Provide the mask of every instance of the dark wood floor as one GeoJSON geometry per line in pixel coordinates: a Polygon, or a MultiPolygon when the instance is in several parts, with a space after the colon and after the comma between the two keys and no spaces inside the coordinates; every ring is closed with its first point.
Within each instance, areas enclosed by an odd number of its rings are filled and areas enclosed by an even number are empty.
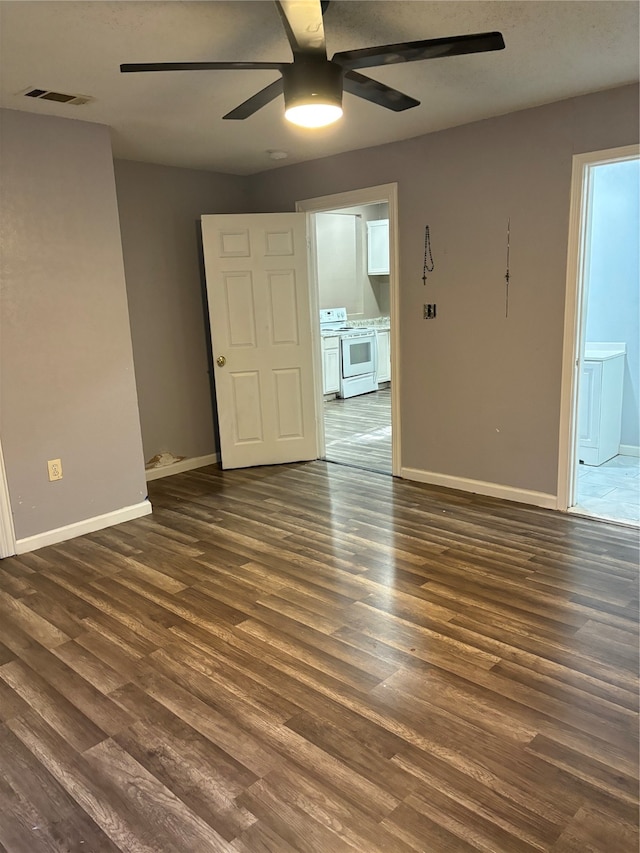
{"type": "Polygon", "coordinates": [[[556,853],[637,852],[638,735],[638,532],[583,519],[395,480],[388,476],[315,462],[232,472],[209,468],[150,482],[153,516],[0,563],[0,843],[6,853],[52,851],[180,853],[239,851],[246,853],[439,853],[552,851],[556,853]]]}
{"type": "Polygon", "coordinates": [[[337,398],[324,402],[325,458],[331,461],[391,474],[392,470],[392,451],[391,392],[389,387],[378,391],[345,399],[337,398]]]}

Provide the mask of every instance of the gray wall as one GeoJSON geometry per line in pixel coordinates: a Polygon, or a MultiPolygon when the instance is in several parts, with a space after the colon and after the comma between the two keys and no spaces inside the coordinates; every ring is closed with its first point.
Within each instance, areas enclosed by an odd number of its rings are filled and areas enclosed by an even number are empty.
{"type": "Polygon", "coordinates": [[[405,141],[269,171],[251,179],[255,211],[293,210],[295,201],[390,182],[399,183],[400,349],[403,466],[556,495],[563,325],[572,154],[632,144],[638,141],[638,86],[629,86],[515,113],[405,141]],[[425,288],[421,282],[425,225],[429,224],[436,267],[425,288]],[[511,277],[509,318],[505,318],[505,260],[507,219],[511,218],[511,277]],[[437,302],[437,321],[422,320],[422,304],[437,302]]]}
{"type": "Polygon", "coordinates": [[[165,448],[182,455],[203,455],[214,450],[194,221],[202,212],[292,210],[297,200],[395,181],[399,184],[400,335],[403,466],[551,493],[556,492],[561,362],[571,155],[638,142],[638,88],[625,87],[457,128],[412,140],[282,168],[246,179],[124,162],[117,163],[122,229],[121,243],[108,129],[99,125],[3,110],[2,201],[1,429],[17,537],[22,538],[140,502],[146,494],[122,256],[124,244],[140,392],[144,399],[146,458],[165,448]],[[509,319],[504,318],[505,231],[508,216],[511,220],[511,295],[509,319]],[[425,223],[430,224],[436,268],[425,289],[421,282],[425,223]],[[62,457],[65,479],[52,485],[47,479],[46,460],[62,457]],[[438,320],[421,320],[424,301],[438,302],[438,320]]]}
{"type": "Polygon", "coordinates": [[[115,170],[117,191],[144,451],[146,460],[165,450],[179,456],[196,457],[214,453],[217,448],[214,433],[199,258],[199,217],[204,213],[240,212],[246,209],[246,178],[119,160],[115,160],[115,170]]]}
{"type": "Polygon", "coordinates": [[[146,489],[109,130],[101,125],[3,110],[0,122],[2,153],[0,161],[0,237],[2,268],[0,426],[16,535],[19,539],[139,503],[146,498],[146,489]],[[48,482],[47,459],[62,458],[63,480],[48,482]]]}

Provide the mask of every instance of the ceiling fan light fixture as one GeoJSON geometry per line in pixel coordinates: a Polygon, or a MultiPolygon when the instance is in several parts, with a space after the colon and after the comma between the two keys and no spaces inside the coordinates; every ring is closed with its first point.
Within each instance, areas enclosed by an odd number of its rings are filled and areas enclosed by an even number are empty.
{"type": "Polygon", "coordinates": [[[292,123],[307,128],[317,128],[326,126],[338,120],[344,114],[341,106],[334,104],[321,103],[316,101],[312,101],[308,103],[298,104],[285,109],[285,118],[292,123]]]}
{"type": "Polygon", "coordinates": [[[283,69],[285,108],[285,118],[292,123],[309,128],[316,128],[328,125],[338,120],[342,115],[342,70],[338,65],[326,60],[299,62],[283,69]]]}

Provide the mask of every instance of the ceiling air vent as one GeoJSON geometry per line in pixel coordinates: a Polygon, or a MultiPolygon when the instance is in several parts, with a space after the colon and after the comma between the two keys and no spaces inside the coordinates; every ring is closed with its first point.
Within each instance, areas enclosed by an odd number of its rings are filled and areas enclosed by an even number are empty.
{"type": "Polygon", "coordinates": [[[84,105],[94,100],[91,96],[67,94],[38,88],[33,88],[29,88],[16,94],[23,95],[26,97],[45,100],[74,105],[84,105]]]}

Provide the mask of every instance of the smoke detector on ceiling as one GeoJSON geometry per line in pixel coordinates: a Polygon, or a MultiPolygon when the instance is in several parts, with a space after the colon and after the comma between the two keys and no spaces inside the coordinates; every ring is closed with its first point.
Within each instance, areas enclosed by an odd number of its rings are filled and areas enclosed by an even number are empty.
{"type": "Polygon", "coordinates": [[[15,94],[35,99],[38,99],[73,105],[83,105],[91,102],[95,100],[92,96],[73,94],[67,94],[40,88],[29,87],[15,94]]]}

